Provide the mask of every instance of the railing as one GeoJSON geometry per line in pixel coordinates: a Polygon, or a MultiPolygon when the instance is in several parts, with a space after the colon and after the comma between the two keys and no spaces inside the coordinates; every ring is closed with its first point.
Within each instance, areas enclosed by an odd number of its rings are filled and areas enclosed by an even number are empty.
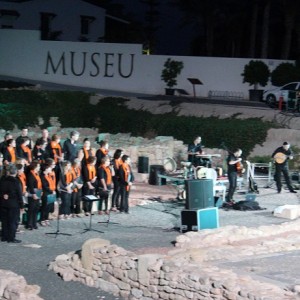
{"type": "Polygon", "coordinates": [[[208,97],[211,98],[218,98],[235,99],[244,99],[244,95],[243,92],[224,91],[220,91],[214,90],[214,91],[210,90],[208,93],[208,97]]]}

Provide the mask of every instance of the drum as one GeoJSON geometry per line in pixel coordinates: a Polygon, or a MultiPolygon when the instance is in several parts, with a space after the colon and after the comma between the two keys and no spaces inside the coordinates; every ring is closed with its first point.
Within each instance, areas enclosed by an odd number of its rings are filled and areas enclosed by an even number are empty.
{"type": "Polygon", "coordinates": [[[196,179],[201,179],[206,178],[206,173],[208,169],[208,168],[201,166],[197,166],[199,167],[196,167],[195,171],[195,175],[196,179]]]}
{"type": "Polygon", "coordinates": [[[176,171],[177,167],[177,165],[174,159],[170,157],[165,159],[164,160],[163,166],[165,171],[169,173],[174,172],[176,171]]]}

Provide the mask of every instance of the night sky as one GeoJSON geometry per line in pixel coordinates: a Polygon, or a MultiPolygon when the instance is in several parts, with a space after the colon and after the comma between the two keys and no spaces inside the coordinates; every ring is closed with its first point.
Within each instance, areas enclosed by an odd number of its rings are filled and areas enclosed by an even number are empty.
{"type": "MultiPolygon", "coordinates": [[[[173,8],[167,4],[169,0],[160,0],[160,4],[157,8],[160,13],[158,26],[159,24],[160,28],[158,30],[156,35],[157,41],[157,45],[156,50],[157,54],[166,55],[188,55],[189,53],[190,42],[193,35],[192,30],[186,27],[182,28],[180,24],[181,15],[177,8],[173,8]]],[[[134,14],[138,21],[144,22],[145,18],[145,12],[147,8],[147,5],[140,3],[139,0],[113,0],[114,3],[119,3],[123,4],[126,12],[134,14]]]]}

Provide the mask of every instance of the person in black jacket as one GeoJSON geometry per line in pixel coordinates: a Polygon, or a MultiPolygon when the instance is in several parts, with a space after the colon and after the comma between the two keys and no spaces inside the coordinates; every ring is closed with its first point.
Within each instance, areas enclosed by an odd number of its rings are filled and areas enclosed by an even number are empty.
{"type": "Polygon", "coordinates": [[[70,138],[65,141],[63,145],[64,160],[69,161],[72,163],[77,157],[78,153],[78,149],[77,142],[79,138],[79,134],[80,135],[78,131],[72,131],[70,134],[70,138]]]}
{"type": "Polygon", "coordinates": [[[2,227],[2,234],[1,241],[5,241],[11,243],[20,243],[21,240],[16,239],[16,232],[18,223],[18,219],[20,214],[20,210],[23,210],[23,203],[22,192],[21,187],[16,177],[17,173],[17,169],[15,165],[10,165],[7,169],[7,176],[1,178],[0,185],[0,211],[2,227]]]}
{"type": "Polygon", "coordinates": [[[124,212],[128,214],[129,212],[129,197],[130,189],[134,181],[134,177],[131,168],[130,163],[131,165],[131,160],[129,156],[127,155],[123,155],[122,158],[122,163],[120,167],[119,173],[120,179],[120,190],[121,198],[120,209],[120,213],[124,212]]]}
{"type": "Polygon", "coordinates": [[[277,189],[278,193],[281,193],[282,188],[281,177],[281,172],[284,176],[284,178],[288,188],[291,193],[297,193],[291,184],[289,173],[288,163],[289,159],[293,159],[293,154],[290,148],[290,144],[288,142],[284,142],[282,146],[279,147],[273,152],[272,157],[274,159],[275,165],[275,170],[274,179],[276,182],[277,189]]]}

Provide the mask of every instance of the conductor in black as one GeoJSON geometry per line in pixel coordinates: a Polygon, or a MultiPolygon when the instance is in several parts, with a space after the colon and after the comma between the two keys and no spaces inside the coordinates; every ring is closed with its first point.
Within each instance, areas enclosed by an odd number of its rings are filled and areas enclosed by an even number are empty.
{"type": "Polygon", "coordinates": [[[293,158],[293,154],[291,148],[290,150],[290,145],[288,142],[284,142],[282,146],[279,147],[273,152],[272,157],[274,159],[275,169],[274,179],[276,183],[278,193],[281,193],[282,187],[281,176],[281,172],[283,175],[288,188],[291,193],[298,193],[292,187],[289,175],[288,161],[293,158]]]}
{"type": "Polygon", "coordinates": [[[10,165],[7,169],[7,176],[2,177],[0,183],[0,211],[2,227],[2,232],[1,241],[5,241],[11,243],[20,243],[21,241],[16,239],[16,229],[17,231],[18,218],[20,214],[20,210],[23,210],[23,202],[22,195],[21,186],[16,177],[17,173],[17,169],[15,165],[10,165]]]}

